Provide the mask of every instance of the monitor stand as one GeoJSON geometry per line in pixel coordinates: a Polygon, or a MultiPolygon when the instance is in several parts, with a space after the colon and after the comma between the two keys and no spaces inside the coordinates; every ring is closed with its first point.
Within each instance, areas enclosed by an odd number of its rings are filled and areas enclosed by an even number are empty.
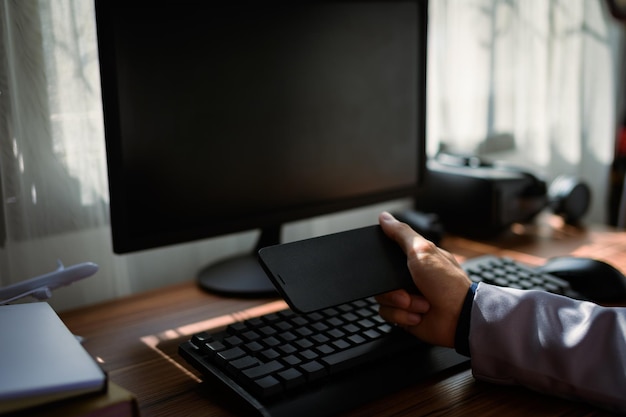
{"type": "Polygon", "coordinates": [[[250,253],[227,258],[209,265],[200,271],[197,278],[198,285],[206,291],[217,294],[231,297],[260,298],[275,297],[279,294],[259,263],[257,253],[260,248],[280,243],[280,224],[262,229],[254,251],[250,253]]]}

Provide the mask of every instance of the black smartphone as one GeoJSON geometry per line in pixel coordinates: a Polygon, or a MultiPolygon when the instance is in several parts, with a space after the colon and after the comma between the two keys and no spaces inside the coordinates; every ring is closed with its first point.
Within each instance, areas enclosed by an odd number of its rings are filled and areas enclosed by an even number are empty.
{"type": "Polygon", "coordinates": [[[393,290],[403,288],[413,292],[417,290],[408,269],[406,257],[399,245],[386,236],[379,225],[375,225],[293,242],[265,247],[258,251],[260,263],[278,291],[293,310],[305,313],[319,310],[376,295],[393,290]]]}

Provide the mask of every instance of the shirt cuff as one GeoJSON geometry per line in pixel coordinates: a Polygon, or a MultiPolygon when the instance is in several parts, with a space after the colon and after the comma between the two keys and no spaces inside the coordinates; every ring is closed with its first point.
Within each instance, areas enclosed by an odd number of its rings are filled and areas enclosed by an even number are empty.
{"type": "Polygon", "coordinates": [[[469,338],[471,315],[472,306],[478,283],[472,283],[466,295],[458,321],[455,336],[455,350],[460,354],[470,357],[469,338]]]}

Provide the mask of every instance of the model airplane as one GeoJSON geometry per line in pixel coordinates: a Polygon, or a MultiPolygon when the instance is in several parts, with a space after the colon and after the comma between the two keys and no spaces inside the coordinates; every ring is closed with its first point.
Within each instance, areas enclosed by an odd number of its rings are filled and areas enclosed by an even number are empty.
{"type": "Polygon", "coordinates": [[[90,276],[96,273],[98,269],[98,265],[90,262],[80,263],[66,268],[59,259],[57,270],[52,272],[10,285],[0,289],[0,305],[7,304],[24,297],[30,296],[39,300],[45,300],[51,297],[53,290],[70,284],[74,282],[90,276]]]}

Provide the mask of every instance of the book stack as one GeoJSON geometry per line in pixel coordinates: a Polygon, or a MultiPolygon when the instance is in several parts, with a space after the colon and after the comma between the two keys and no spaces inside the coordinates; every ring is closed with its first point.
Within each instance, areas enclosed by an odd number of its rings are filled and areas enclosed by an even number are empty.
{"type": "Polygon", "coordinates": [[[0,414],[12,416],[35,416],[39,415],[54,416],[139,416],[137,405],[134,395],[109,381],[105,373],[69,330],[50,306],[44,302],[32,303],[0,306],[0,400],[0,414]]]}

